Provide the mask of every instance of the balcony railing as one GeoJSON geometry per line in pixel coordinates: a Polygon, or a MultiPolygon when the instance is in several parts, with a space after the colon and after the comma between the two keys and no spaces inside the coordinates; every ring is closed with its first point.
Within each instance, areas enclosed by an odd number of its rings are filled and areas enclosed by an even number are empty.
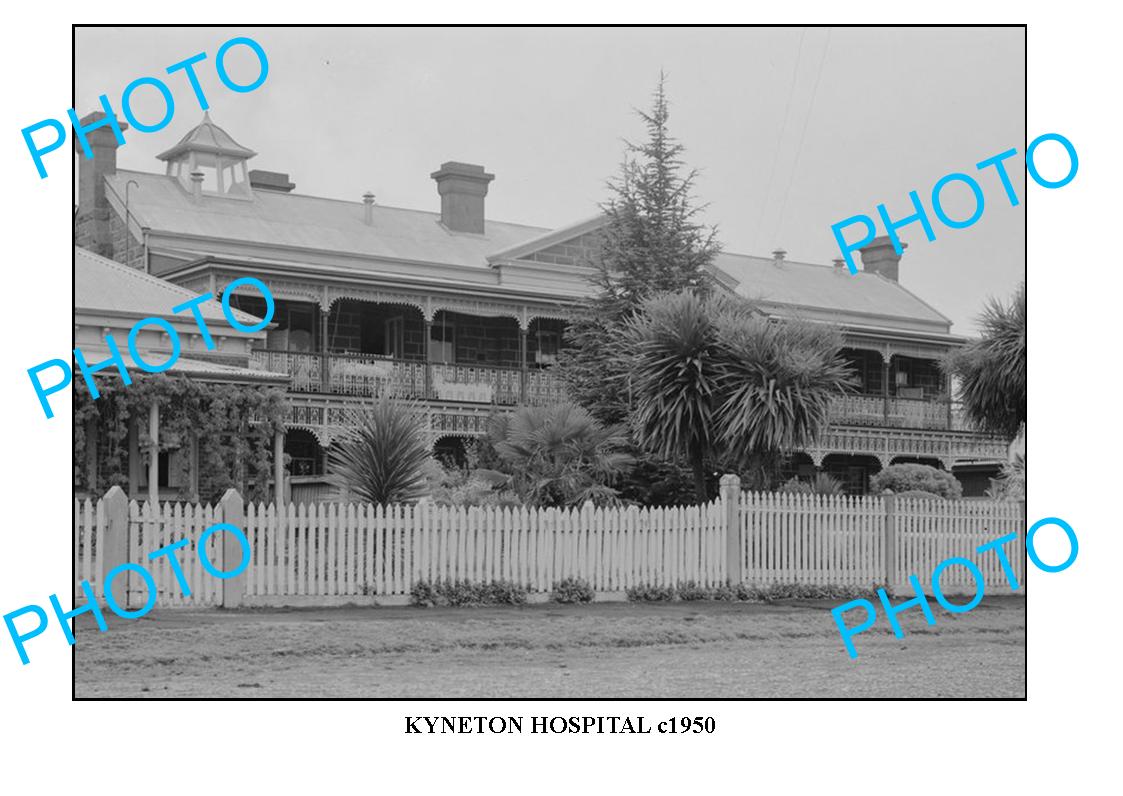
{"type": "Polygon", "coordinates": [[[252,366],[268,371],[289,373],[291,379],[290,388],[293,392],[367,396],[389,393],[401,397],[497,405],[546,404],[562,400],[564,392],[560,382],[548,371],[484,365],[428,363],[366,355],[332,354],[325,356],[318,353],[263,350],[254,350],[251,356],[252,366]]]}
{"type": "MultiPolygon", "coordinates": [[[[369,396],[387,393],[402,397],[475,404],[510,406],[520,404],[545,405],[564,399],[564,388],[554,373],[545,369],[522,369],[489,365],[428,363],[367,355],[255,350],[251,359],[253,366],[265,370],[290,374],[292,392],[360,396],[369,396]]],[[[873,395],[847,395],[832,402],[831,426],[863,426],[922,430],[975,431],[964,419],[959,403],[933,399],[927,400],[873,395]]]]}
{"type": "Polygon", "coordinates": [[[880,427],[966,431],[976,430],[965,420],[960,403],[936,399],[916,399],[867,395],[850,395],[836,399],[832,404],[831,417],[832,424],[865,425],[880,427]]]}

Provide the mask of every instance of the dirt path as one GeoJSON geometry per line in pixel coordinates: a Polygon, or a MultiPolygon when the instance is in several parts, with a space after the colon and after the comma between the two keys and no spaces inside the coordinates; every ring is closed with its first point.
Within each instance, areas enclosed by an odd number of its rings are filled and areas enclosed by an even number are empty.
{"type": "Polygon", "coordinates": [[[828,611],[835,603],[805,602],[777,605],[710,603],[557,605],[479,609],[353,608],[302,610],[162,611],[138,621],[115,621],[105,635],[81,621],[76,649],[76,695],[80,697],[664,697],[1025,697],[1025,604],[1022,598],[989,598],[977,609],[959,617],[937,611],[938,626],[928,627],[916,610],[904,614],[906,638],[896,640],[884,625],[857,637],[858,662],[848,659],[828,611]]]}

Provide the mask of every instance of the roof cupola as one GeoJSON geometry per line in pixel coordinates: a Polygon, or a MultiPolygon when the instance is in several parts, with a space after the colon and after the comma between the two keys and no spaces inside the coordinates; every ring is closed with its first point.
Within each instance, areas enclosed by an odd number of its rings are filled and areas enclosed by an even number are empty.
{"type": "Polygon", "coordinates": [[[208,194],[248,198],[253,195],[247,170],[247,161],[258,153],[240,145],[227,133],[210,119],[209,112],[205,112],[202,122],[190,131],[174,146],[157,156],[167,164],[167,174],[177,178],[187,192],[193,192],[192,173],[203,173],[202,194],[208,194]]]}

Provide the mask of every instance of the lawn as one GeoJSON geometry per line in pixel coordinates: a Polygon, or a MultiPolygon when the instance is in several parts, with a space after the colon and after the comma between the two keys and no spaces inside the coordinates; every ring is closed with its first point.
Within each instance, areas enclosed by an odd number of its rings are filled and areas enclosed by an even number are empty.
{"type": "Polygon", "coordinates": [[[856,637],[859,660],[847,657],[829,611],[837,602],[794,601],[772,604],[685,602],[666,604],[602,603],[582,606],[538,605],[522,607],[431,609],[405,607],[156,611],[139,621],[111,620],[109,632],[100,635],[87,614],[79,618],[75,653],[76,697],[405,697],[428,698],[493,697],[1015,697],[1025,697],[1025,603],[1023,597],[990,597],[968,614],[950,615],[935,608],[938,624],[930,628],[916,608],[901,615],[907,636],[896,640],[881,617],[876,628],[856,637]]]}

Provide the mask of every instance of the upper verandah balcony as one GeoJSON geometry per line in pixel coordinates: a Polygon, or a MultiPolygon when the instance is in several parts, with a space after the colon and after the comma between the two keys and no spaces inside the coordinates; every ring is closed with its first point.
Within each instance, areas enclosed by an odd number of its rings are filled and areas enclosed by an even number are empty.
{"type": "Polygon", "coordinates": [[[545,370],[556,362],[564,326],[559,318],[534,316],[520,323],[513,315],[485,317],[441,309],[426,316],[417,306],[341,299],[332,304],[331,312],[322,312],[315,303],[275,300],[274,323],[263,349],[255,350],[252,360],[261,367],[290,374],[292,392],[344,395],[376,395],[388,391],[398,396],[417,399],[503,405],[556,402],[563,397],[559,385],[545,370]]]}
{"type": "MultiPolygon", "coordinates": [[[[336,301],[330,313],[321,313],[315,304],[277,300],[274,318],[278,328],[270,332],[266,347],[253,352],[254,367],[291,375],[290,390],[295,393],[368,397],[386,392],[417,400],[503,406],[550,404],[564,398],[564,386],[551,370],[560,349],[565,323],[559,319],[533,318],[523,329],[514,318],[484,317],[438,310],[429,322],[416,307],[347,300],[336,301]]],[[[957,405],[949,400],[946,379],[935,359],[894,354],[886,361],[882,353],[848,347],[842,351],[854,370],[859,384],[856,392],[833,402],[831,424],[935,430],[971,431],[957,405]]]]}

